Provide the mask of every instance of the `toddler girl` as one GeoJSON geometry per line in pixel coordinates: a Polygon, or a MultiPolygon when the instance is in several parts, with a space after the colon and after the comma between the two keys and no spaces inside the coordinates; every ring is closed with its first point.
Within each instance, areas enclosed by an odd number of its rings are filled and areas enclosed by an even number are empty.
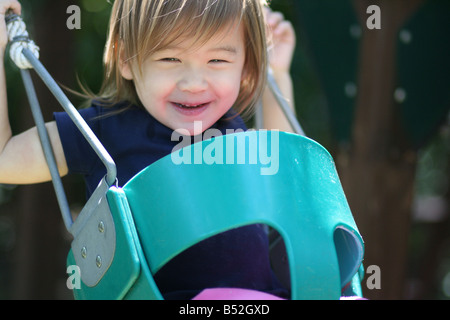
{"type": "MultiPolygon", "coordinates": [[[[272,34],[274,47],[285,61],[280,62],[276,56],[272,59],[275,75],[287,97],[292,97],[291,85],[288,71],[295,40],[292,28],[280,15],[263,8],[264,0],[207,0],[203,1],[167,0],[116,0],[113,6],[104,58],[105,68],[104,80],[100,93],[91,99],[91,106],[79,111],[117,164],[118,182],[120,187],[141,170],[157,160],[171,153],[178,141],[171,141],[173,131],[188,132],[192,136],[201,135],[194,123],[201,120],[203,130],[214,128],[225,134],[226,129],[246,129],[242,116],[251,115],[255,105],[264,91],[268,59],[265,14],[272,34]]],[[[153,276],[165,299],[191,299],[204,288],[221,287],[235,287],[259,290],[282,296],[288,295],[274,277],[269,265],[267,236],[260,225],[251,225],[226,232],[206,240],[178,255],[153,276]]],[[[43,182],[51,179],[40,145],[36,127],[12,137],[8,118],[3,64],[0,68],[0,183],[23,184],[43,182]]],[[[83,174],[89,197],[105,174],[105,168],[65,112],[54,113],[55,120],[46,124],[61,176],[71,173],[83,174]]],[[[265,96],[264,107],[267,129],[290,129],[269,96],[265,96]]],[[[20,4],[14,0],[0,0],[0,17],[9,9],[20,15],[20,4]]],[[[3,57],[7,41],[4,19],[0,19],[0,51],[3,57]]]]}

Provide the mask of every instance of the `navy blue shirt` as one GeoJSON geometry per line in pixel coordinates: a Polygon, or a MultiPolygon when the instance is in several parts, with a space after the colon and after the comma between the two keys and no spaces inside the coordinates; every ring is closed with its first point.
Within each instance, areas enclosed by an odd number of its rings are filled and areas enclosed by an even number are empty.
{"type": "MultiPolygon", "coordinates": [[[[164,266],[154,277],[161,292],[166,299],[190,299],[204,288],[223,287],[234,287],[260,290],[282,296],[287,295],[277,282],[271,271],[268,254],[268,239],[261,225],[253,225],[231,230],[205,240],[181,253],[164,266]]],[[[174,148],[180,142],[171,140],[173,130],[165,126],[152,117],[145,109],[133,106],[119,113],[126,105],[120,104],[111,108],[105,108],[94,104],[89,108],[80,110],[80,113],[104,146],[116,163],[118,183],[121,187],[134,176],[149,165],[172,152],[174,148]]],[[[88,198],[106,173],[106,169],[90,146],[65,112],[59,112],[54,114],[68,167],[70,174],[83,174],[86,184],[88,198]]],[[[225,129],[246,129],[244,122],[239,116],[229,119],[230,112],[212,126],[225,134],[225,129]]]]}

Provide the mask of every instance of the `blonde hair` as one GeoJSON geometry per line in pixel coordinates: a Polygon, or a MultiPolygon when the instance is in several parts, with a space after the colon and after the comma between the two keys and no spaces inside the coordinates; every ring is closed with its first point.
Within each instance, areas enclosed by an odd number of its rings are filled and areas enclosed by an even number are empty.
{"type": "Polygon", "coordinates": [[[246,56],[241,87],[238,97],[233,107],[236,112],[244,116],[251,114],[266,84],[267,49],[264,18],[262,10],[265,0],[116,0],[113,6],[104,55],[104,63],[105,71],[103,83],[99,93],[95,98],[108,105],[124,101],[139,105],[140,102],[132,81],[124,79],[120,73],[119,67],[121,55],[130,59],[136,59],[138,68],[142,65],[146,58],[154,52],[160,50],[174,42],[183,35],[191,34],[199,45],[206,42],[211,36],[231,23],[239,23],[243,25],[246,56]]]}

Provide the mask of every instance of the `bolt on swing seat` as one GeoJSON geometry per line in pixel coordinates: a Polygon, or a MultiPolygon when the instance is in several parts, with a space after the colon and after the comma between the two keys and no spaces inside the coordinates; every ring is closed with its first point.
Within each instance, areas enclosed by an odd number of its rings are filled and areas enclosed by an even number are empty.
{"type": "MultiPolygon", "coordinates": [[[[76,299],[163,299],[152,276],[175,256],[198,242],[225,231],[250,224],[264,224],[276,230],[282,237],[287,256],[292,299],[339,299],[346,288],[345,294],[361,296],[360,275],[364,246],[348,205],[332,158],[324,148],[312,140],[301,135],[274,131],[249,131],[217,137],[188,146],[155,162],[139,173],[121,188],[115,186],[115,164],[93,133],[41,64],[29,46],[31,42],[22,35],[9,35],[12,43],[25,42],[14,59],[29,62],[31,66],[20,67],[43,147],[48,163],[66,227],[74,237],[66,264],[80,267],[81,288],[73,290],[76,299]],[[105,165],[107,173],[73,223],[70,214],[47,136],[28,71],[32,66],[84,135],[105,165]],[[277,151],[277,174],[261,174],[268,166],[261,161],[227,162],[231,151],[233,155],[244,154],[250,159],[258,149],[277,151]],[[225,164],[175,164],[172,157],[183,154],[208,153],[213,149],[228,158],[225,164]]],[[[10,15],[8,24],[23,23],[19,17],[10,15]]]]}

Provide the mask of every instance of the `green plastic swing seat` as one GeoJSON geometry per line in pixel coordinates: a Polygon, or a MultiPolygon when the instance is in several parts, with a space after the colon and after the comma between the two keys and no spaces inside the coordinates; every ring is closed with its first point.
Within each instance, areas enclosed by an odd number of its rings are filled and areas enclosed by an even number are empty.
{"type": "Polygon", "coordinates": [[[83,245],[73,246],[68,257],[68,265],[79,265],[81,269],[81,288],[74,290],[75,299],[163,299],[152,277],[168,261],[187,248],[207,238],[230,229],[257,223],[265,224],[277,231],[283,238],[288,259],[292,299],[339,299],[345,286],[351,283],[352,294],[361,295],[358,271],[361,267],[364,248],[362,239],[355,224],[339,180],[333,160],[324,148],[312,140],[298,135],[275,131],[248,131],[214,138],[185,147],[157,161],[139,173],[122,188],[99,186],[99,194],[106,193],[106,201],[92,200],[101,205],[109,207],[113,221],[108,223],[92,215],[89,219],[84,219],[83,228],[90,224],[100,240],[92,241],[98,243],[108,238],[113,248],[99,249],[83,245]],[[111,258],[103,258],[97,250],[109,250],[111,258]],[[101,274],[92,276],[96,269],[102,269],[101,274]],[[79,261],[85,261],[90,265],[81,267],[79,261]]]}

